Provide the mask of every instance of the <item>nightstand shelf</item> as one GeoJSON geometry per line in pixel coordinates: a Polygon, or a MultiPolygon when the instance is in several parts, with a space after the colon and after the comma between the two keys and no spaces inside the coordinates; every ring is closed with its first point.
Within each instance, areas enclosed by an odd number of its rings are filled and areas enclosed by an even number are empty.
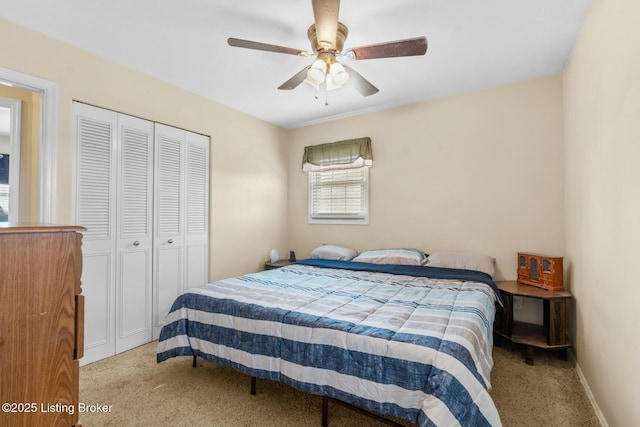
{"type": "Polygon", "coordinates": [[[527,350],[526,363],[533,365],[534,348],[549,350],[560,350],[562,356],[566,359],[566,349],[571,348],[572,344],[566,335],[566,302],[573,297],[569,292],[546,290],[518,283],[514,281],[496,281],[504,300],[504,308],[497,307],[494,329],[497,345],[502,338],[517,344],[525,345],[527,350]],[[543,325],[537,325],[513,320],[513,296],[538,299],[543,301],[543,325]]]}

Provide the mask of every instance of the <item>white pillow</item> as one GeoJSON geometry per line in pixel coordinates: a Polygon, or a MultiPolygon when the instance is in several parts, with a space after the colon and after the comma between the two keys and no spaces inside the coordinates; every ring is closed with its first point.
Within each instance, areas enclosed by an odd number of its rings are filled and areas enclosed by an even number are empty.
{"type": "Polygon", "coordinates": [[[316,258],[336,260],[343,260],[347,261],[351,260],[358,255],[357,251],[353,249],[334,245],[323,245],[318,247],[311,252],[311,258],[316,258]]]}
{"type": "Polygon", "coordinates": [[[428,256],[426,263],[427,266],[434,267],[442,267],[462,269],[473,270],[486,273],[493,277],[495,270],[495,259],[489,256],[460,252],[437,252],[428,256]]]}
{"type": "Polygon", "coordinates": [[[423,252],[416,249],[395,249],[375,250],[363,252],[352,260],[355,262],[362,262],[378,264],[391,264],[414,265],[424,265],[426,256],[423,252]]]}

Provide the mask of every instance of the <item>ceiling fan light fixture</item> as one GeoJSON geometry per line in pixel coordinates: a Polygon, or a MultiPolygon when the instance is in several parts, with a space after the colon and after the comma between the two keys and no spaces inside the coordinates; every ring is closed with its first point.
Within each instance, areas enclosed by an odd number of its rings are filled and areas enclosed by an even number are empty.
{"type": "Polygon", "coordinates": [[[360,46],[343,51],[344,43],[347,38],[348,30],[338,19],[340,0],[312,0],[314,23],[307,29],[307,36],[311,44],[312,52],[282,46],[247,40],[232,38],[228,38],[227,42],[230,46],[306,57],[315,57],[316,61],[311,65],[307,65],[295,75],[277,88],[281,90],[292,90],[304,82],[314,87],[318,91],[321,87],[326,91],[342,88],[351,80],[350,86],[356,90],[363,96],[369,96],[380,92],[377,88],[352,68],[337,63],[337,59],[347,61],[375,59],[425,55],[427,50],[427,40],[425,36],[360,46]]]}
{"type": "Polygon", "coordinates": [[[313,63],[311,67],[308,71],[308,78],[317,83],[321,83],[325,81],[326,77],[326,68],[327,68],[326,64],[323,60],[319,59],[313,63]]]}
{"type": "Polygon", "coordinates": [[[330,72],[331,80],[333,84],[339,86],[343,86],[348,81],[349,75],[342,65],[342,64],[335,62],[330,65],[330,72]]]}

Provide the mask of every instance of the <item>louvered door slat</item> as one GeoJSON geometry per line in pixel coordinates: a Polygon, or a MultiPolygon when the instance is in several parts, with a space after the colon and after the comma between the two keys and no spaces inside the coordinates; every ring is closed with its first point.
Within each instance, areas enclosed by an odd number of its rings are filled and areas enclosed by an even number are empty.
{"type": "Polygon", "coordinates": [[[134,236],[149,236],[151,228],[149,222],[150,214],[149,197],[151,193],[150,168],[152,134],[135,128],[124,127],[122,131],[121,149],[122,153],[122,169],[121,173],[122,185],[122,207],[121,211],[123,216],[121,222],[122,226],[120,232],[123,237],[134,236]]]}
{"type": "Polygon", "coordinates": [[[78,117],[77,129],[78,149],[78,204],[77,208],[78,216],[78,223],[86,227],[85,240],[100,238],[107,238],[111,235],[112,229],[112,163],[113,123],[86,117],[78,117]]]}
{"type": "Polygon", "coordinates": [[[187,162],[188,166],[187,175],[187,232],[190,234],[206,233],[208,220],[207,215],[208,210],[207,205],[208,201],[207,192],[208,187],[207,183],[208,179],[208,152],[207,147],[191,143],[188,145],[187,162]]]}
{"type": "Polygon", "coordinates": [[[157,183],[158,183],[157,193],[158,201],[157,224],[159,234],[177,234],[181,232],[181,210],[182,206],[181,197],[181,184],[182,162],[181,141],[167,137],[161,136],[159,139],[159,148],[158,169],[156,172],[158,175],[157,183]]]}

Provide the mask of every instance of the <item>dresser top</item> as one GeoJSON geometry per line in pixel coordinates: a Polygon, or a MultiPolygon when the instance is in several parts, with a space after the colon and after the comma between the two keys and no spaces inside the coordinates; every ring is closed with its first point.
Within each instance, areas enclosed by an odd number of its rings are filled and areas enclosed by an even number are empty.
{"type": "Polygon", "coordinates": [[[30,233],[45,232],[58,232],[81,231],[87,230],[86,228],[81,226],[35,223],[0,222],[0,234],[30,233]]]}

